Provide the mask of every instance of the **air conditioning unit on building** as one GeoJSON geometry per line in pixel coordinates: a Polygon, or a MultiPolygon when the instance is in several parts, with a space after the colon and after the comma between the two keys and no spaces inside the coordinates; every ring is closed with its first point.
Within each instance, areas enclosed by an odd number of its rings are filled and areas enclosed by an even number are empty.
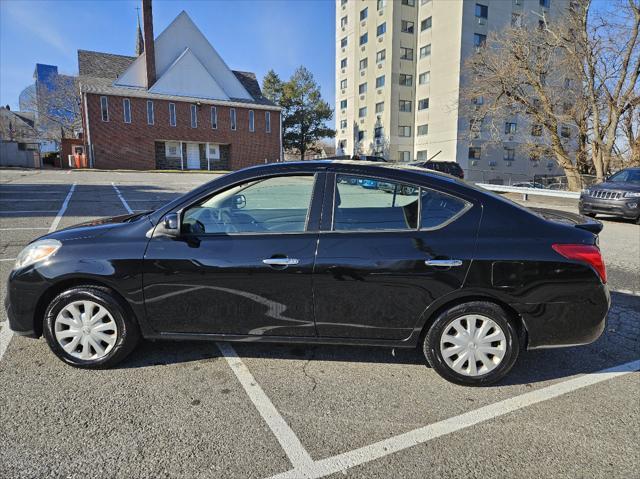
{"type": "Polygon", "coordinates": [[[511,161],[507,161],[507,163],[506,161],[507,167],[512,167],[513,162],[511,161]]]}
{"type": "Polygon", "coordinates": [[[365,69],[364,71],[363,69],[360,73],[361,76],[364,76],[366,73],[365,69]]]}
{"type": "Polygon", "coordinates": [[[497,165],[496,161],[490,161],[489,163],[489,167],[493,168],[497,165]]]}
{"type": "Polygon", "coordinates": [[[361,49],[362,52],[366,51],[365,50],[365,46],[362,46],[361,49]]]}
{"type": "Polygon", "coordinates": [[[360,95],[360,100],[364,100],[365,99],[365,95],[360,95]]]}
{"type": "Polygon", "coordinates": [[[478,24],[481,25],[486,25],[487,21],[487,19],[482,17],[478,17],[478,24]]]}
{"type": "Polygon", "coordinates": [[[383,35],[382,35],[378,37],[378,42],[381,42],[379,43],[383,42],[383,35]]]}
{"type": "Polygon", "coordinates": [[[377,94],[382,94],[383,92],[383,90],[382,89],[378,89],[377,92],[377,94]]]}
{"type": "Polygon", "coordinates": [[[471,166],[477,166],[478,164],[478,160],[472,160],[471,162],[471,166]]]}
{"type": "Polygon", "coordinates": [[[366,21],[362,21],[361,23],[361,27],[365,27],[366,25],[366,21]]]}
{"type": "Polygon", "coordinates": [[[383,66],[383,64],[382,63],[378,63],[378,65],[377,65],[380,70],[383,66]]]}
{"type": "Polygon", "coordinates": [[[383,11],[381,8],[378,12],[379,16],[382,16],[383,15],[383,11]]]}

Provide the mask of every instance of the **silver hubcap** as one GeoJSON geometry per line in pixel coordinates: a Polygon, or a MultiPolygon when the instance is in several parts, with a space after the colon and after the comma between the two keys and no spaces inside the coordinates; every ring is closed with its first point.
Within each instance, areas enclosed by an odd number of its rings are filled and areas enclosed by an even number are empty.
{"type": "Polygon", "coordinates": [[[65,306],[58,314],[55,320],[54,329],[56,339],[62,348],[73,357],[84,360],[92,360],[99,359],[107,355],[115,345],[118,333],[117,326],[113,318],[106,308],[95,302],[85,300],[83,301],[75,301],[65,306]]]}
{"type": "Polygon", "coordinates": [[[471,314],[456,319],[448,325],[441,337],[440,344],[440,351],[447,365],[457,373],[467,376],[478,376],[489,373],[501,363],[506,351],[507,342],[504,332],[498,324],[486,316],[471,314]]]}

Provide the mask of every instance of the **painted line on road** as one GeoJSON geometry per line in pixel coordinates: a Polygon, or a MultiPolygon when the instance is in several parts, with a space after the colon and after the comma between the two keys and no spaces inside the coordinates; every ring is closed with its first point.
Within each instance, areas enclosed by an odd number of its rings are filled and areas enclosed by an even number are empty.
{"type": "Polygon", "coordinates": [[[625,289],[612,289],[614,288],[610,289],[610,292],[612,292],[630,295],[635,296],[640,296],[640,291],[637,291],[625,289]]]}
{"type": "Polygon", "coordinates": [[[124,198],[117,186],[116,186],[114,182],[111,183],[111,184],[120,200],[125,208],[130,215],[134,212],[130,207],[126,200],[124,198]]]}
{"type": "Polygon", "coordinates": [[[0,258],[0,261],[14,261],[18,258],[0,258]]]}
{"type": "Polygon", "coordinates": [[[0,198],[0,202],[13,202],[13,201],[22,203],[23,202],[49,202],[55,199],[50,198],[42,199],[36,199],[30,198],[26,199],[22,198],[0,198]]]}
{"type": "Polygon", "coordinates": [[[293,466],[295,470],[306,470],[313,465],[313,460],[289,425],[278,411],[230,344],[218,342],[216,344],[252,402],[277,439],[293,466]]]}
{"type": "Polygon", "coordinates": [[[348,469],[386,456],[493,419],[532,405],[540,403],[595,384],[638,371],[640,367],[640,359],[584,375],[511,398],[447,419],[347,452],[311,463],[307,467],[294,469],[275,475],[270,479],[280,479],[319,478],[340,472],[344,472],[348,469]]]}
{"type": "Polygon", "coordinates": [[[55,213],[59,210],[2,210],[1,209],[0,214],[14,214],[33,213],[55,213]]]}
{"type": "Polygon", "coordinates": [[[50,228],[44,227],[18,227],[14,228],[0,228],[0,231],[5,231],[24,230],[47,230],[50,228]]]}
{"type": "MultiPolygon", "coordinates": [[[[74,183],[69,190],[67,195],[57,214],[48,230],[49,234],[50,233],[56,230],[67,208],[72,195],[76,187],[76,183],[74,183]]],[[[0,361],[3,357],[13,336],[13,331],[11,330],[7,321],[0,331],[0,361]]]]}

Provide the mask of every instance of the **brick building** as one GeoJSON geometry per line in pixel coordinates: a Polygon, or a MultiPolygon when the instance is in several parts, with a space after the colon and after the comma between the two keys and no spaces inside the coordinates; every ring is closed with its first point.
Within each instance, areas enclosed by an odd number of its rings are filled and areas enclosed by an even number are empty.
{"type": "Polygon", "coordinates": [[[157,37],[153,36],[151,1],[143,0],[144,50],[138,57],[134,57],[79,50],[78,57],[83,126],[86,149],[91,167],[110,169],[237,169],[256,164],[281,160],[281,130],[280,109],[262,96],[259,85],[253,73],[230,70],[226,64],[184,11],[157,37]]]}

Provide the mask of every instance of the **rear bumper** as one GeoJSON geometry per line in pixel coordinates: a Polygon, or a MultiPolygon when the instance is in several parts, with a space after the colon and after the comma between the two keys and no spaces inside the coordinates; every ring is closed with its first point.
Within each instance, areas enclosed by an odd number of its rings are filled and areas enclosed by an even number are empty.
{"type": "Polygon", "coordinates": [[[610,296],[607,286],[602,284],[596,287],[585,288],[582,292],[576,292],[574,297],[566,301],[532,304],[513,304],[514,308],[520,313],[526,328],[528,337],[527,349],[537,349],[574,346],[589,344],[598,339],[604,330],[610,305],[610,296]]]}
{"type": "Polygon", "coordinates": [[[637,219],[640,215],[640,198],[631,198],[612,200],[602,199],[598,199],[583,195],[580,199],[579,204],[579,210],[581,214],[589,213],[598,214],[606,214],[631,219],[637,219]]]}

